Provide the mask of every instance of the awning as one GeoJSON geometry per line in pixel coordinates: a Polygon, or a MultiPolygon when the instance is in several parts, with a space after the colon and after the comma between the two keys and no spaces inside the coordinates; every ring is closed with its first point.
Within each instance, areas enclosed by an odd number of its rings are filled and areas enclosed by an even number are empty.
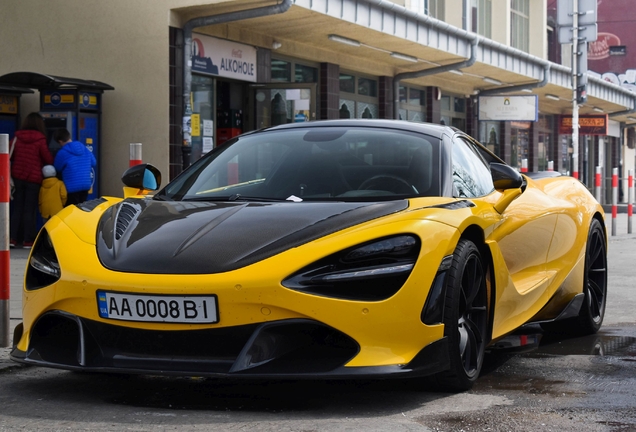
{"type": "Polygon", "coordinates": [[[30,72],[14,72],[0,76],[0,85],[8,85],[19,86],[38,90],[58,88],[62,89],[66,88],[71,89],[91,90],[95,91],[114,90],[114,87],[102,82],[91,80],[86,80],[75,78],[69,78],[30,72]]]}
{"type": "Polygon", "coordinates": [[[34,91],[28,88],[20,87],[9,85],[4,85],[0,84],[0,93],[5,94],[17,94],[34,93],[34,91]]]}

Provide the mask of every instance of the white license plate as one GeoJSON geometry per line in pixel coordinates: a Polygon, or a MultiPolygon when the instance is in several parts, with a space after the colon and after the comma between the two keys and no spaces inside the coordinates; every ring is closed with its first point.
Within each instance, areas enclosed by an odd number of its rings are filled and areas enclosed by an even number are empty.
{"type": "Polygon", "coordinates": [[[144,295],[98,291],[97,296],[98,309],[100,317],[127,321],[148,322],[193,323],[218,323],[218,314],[217,299],[216,295],[194,296],[152,295],[144,295]]]}

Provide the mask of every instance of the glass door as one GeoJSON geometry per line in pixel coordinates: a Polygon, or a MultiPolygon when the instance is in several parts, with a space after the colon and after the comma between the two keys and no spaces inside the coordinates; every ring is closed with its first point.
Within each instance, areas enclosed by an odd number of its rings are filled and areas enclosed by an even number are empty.
{"type": "Polygon", "coordinates": [[[214,104],[215,96],[214,92],[215,80],[211,77],[193,74],[191,86],[191,105],[192,109],[191,122],[191,136],[192,150],[191,161],[194,162],[213,148],[213,142],[214,104]]]}
{"type": "Polygon", "coordinates": [[[268,83],[266,84],[251,84],[250,87],[252,110],[255,114],[253,129],[259,129],[283,124],[308,121],[317,119],[316,99],[317,83],[268,83]]]}

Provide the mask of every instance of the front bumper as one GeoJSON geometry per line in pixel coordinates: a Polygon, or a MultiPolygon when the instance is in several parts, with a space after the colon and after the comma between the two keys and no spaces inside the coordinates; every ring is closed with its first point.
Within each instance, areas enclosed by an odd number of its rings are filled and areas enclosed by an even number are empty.
{"type": "MultiPolygon", "coordinates": [[[[186,376],[265,378],[365,378],[395,376],[425,376],[448,369],[447,338],[442,338],[425,346],[408,364],[355,367],[345,366],[359,351],[360,347],[354,340],[336,329],[309,319],[289,319],[264,323],[211,329],[172,331],[149,330],[118,326],[88,319],[60,311],[50,311],[38,319],[31,330],[31,341],[26,352],[15,347],[9,356],[16,362],[40,366],[81,371],[186,376]]],[[[22,328],[19,324],[13,339],[20,341],[22,328]]]]}

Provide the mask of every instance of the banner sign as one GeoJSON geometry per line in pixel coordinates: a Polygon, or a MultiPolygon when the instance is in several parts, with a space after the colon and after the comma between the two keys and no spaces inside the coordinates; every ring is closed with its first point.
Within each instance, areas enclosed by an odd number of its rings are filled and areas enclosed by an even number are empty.
{"type": "Polygon", "coordinates": [[[193,36],[191,61],[192,63],[192,71],[212,75],[253,82],[257,81],[256,73],[257,51],[254,47],[230,41],[198,34],[193,36]]]}
{"type": "MultiPolygon", "coordinates": [[[[600,114],[596,115],[590,114],[588,115],[579,115],[579,135],[599,135],[603,136],[608,135],[608,114],[600,114]]],[[[572,134],[572,115],[561,115],[559,121],[559,134],[572,134]]]]}
{"type": "Polygon", "coordinates": [[[530,121],[534,122],[538,121],[538,95],[529,95],[527,96],[483,96],[479,97],[479,121],[530,121]]]}

